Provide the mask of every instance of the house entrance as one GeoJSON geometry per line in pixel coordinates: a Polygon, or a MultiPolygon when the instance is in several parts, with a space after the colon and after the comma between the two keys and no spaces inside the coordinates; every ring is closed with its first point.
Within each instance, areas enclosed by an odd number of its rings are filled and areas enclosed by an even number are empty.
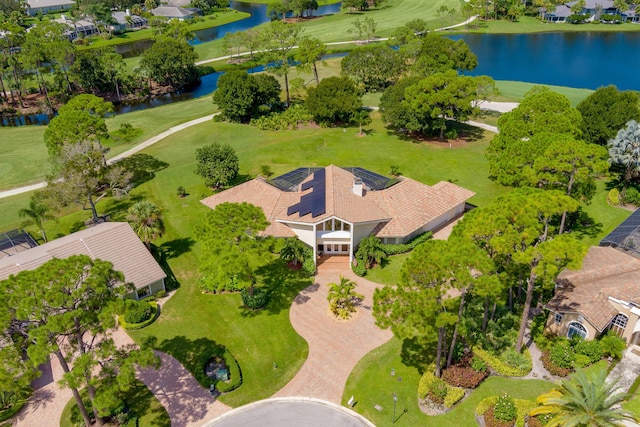
{"type": "Polygon", "coordinates": [[[333,244],[318,244],[318,253],[323,254],[329,255],[342,254],[349,254],[349,244],[333,244]]]}

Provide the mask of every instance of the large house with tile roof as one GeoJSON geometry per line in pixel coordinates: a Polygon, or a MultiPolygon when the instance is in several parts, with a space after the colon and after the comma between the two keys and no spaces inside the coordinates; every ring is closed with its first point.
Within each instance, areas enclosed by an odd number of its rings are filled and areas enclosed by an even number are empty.
{"type": "Polygon", "coordinates": [[[566,269],[558,277],[555,295],[545,307],[550,311],[546,327],[557,335],[569,337],[579,335],[586,339],[593,339],[611,329],[631,344],[640,345],[640,259],[612,247],[606,247],[591,247],[583,261],[582,269],[575,271],[566,269]]]}
{"type": "Polygon", "coordinates": [[[0,257],[0,281],[19,273],[24,270],[33,270],[50,260],[54,258],[62,259],[75,255],[86,255],[93,259],[98,259],[111,262],[115,271],[119,271],[123,274],[126,282],[133,284],[135,290],[128,296],[139,299],[165,289],[164,280],[167,276],[127,222],[106,222],[68,235],[39,246],[13,253],[8,256],[0,257]]]}
{"type": "Polygon", "coordinates": [[[300,168],[268,181],[260,177],[204,199],[202,203],[213,209],[221,203],[230,202],[236,203],[247,202],[262,208],[270,224],[263,234],[278,237],[297,237],[313,249],[315,258],[320,255],[349,255],[351,260],[361,239],[371,235],[377,236],[384,243],[403,243],[424,232],[433,230],[457,218],[464,212],[467,200],[476,193],[444,180],[431,187],[406,177],[391,179],[361,168],[343,168],[331,165],[324,168],[300,168]]]}

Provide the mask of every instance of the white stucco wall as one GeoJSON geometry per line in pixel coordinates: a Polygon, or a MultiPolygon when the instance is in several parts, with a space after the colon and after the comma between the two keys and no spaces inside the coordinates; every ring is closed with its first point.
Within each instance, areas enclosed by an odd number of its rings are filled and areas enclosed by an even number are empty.
{"type": "Polygon", "coordinates": [[[357,250],[356,249],[359,243],[362,239],[370,235],[377,226],[377,223],[373,223],[369,224],[356,224],[353,228],[353,243],[354,247],[353,250],[357,250]]]}
{"type": "Polygon", "coordinates": [[[314,247],[315,243],[315,239],[313,227],[312,225],[302,224],[296,224],[288,223],[287,225],[294,231],[300,240],[305,243],[311,247],[314,247]]]}

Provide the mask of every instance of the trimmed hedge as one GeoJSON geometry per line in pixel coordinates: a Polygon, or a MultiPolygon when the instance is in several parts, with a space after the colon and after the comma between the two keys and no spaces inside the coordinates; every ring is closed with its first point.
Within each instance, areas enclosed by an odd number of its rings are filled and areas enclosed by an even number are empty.
{"type": "Polygon", "coordinates": [[[194,374],[194,376],[201,386],[209,389],[211,385],[215,385],[218,390],[222,392],[230,392],[240,387],[243,381],[241,369],[237,361],[229,351],[225,348],[221,354],[209,354],[205,353],[200,356],[198,362],[200,367],[194,374]],[[207,376],[205,372],[205,366],[211,358],[216,356],[223,358],[229,370],[230,379],[228,382],[215,380],[207,376]]]}
{"type": "Polygon", "coordinates": [[[156,301],[150,301],[147,303],[151,306],[152,312],[150,318],[140,323],[127,323],[124,318],[124,315],[117,316],[119,323],[124,329],[129,330],[137,330],[142,329],[150,325],[158,318],[160,313],[160,309],[158,306],[156,301]]]}
{"type": "Polygon", "coordinates": [[[432,232],[428,231],[415,237],[408,242],[404,244],[382,244],[381,247],[384,252],[388,255],[392,255],[405,253],[411,251],[420,244],[432,238],[432,232]]]}
{"type": "Polygon", "coordinates": [[[448,386],[448,392],[444,400],[444,404],[447,408],[451,408],[457,403],[464,398],[465,394],[464,389],[457,387],[448,386]]]}
{"type": "Polygon", "coordinates": [[[528,349],[526,347],[523,353],[529,361],[527,369],[520,369],[510,366],[499,358],[476,346],[473,350],[473,354],[484,361],[493,371],[500,375],[510,377],[521,377],[526,375],[531,371],[532,367],[531,357],[528,349]]]}
{"type": "MultiPolygon", "coordinates": [[[[517,410],[517,416],[515,424],[516,427],[524,427],[525,423],[525,419],[530,411],[537,406],[536,402],[529,400],[516,398],[514,400],[517,410]]],[[[483,416],[489,409],[495,405],[497,401],[499,396],[494,395],[486,398],[479,402],[475,410],[476,415],[483,416]]]]}

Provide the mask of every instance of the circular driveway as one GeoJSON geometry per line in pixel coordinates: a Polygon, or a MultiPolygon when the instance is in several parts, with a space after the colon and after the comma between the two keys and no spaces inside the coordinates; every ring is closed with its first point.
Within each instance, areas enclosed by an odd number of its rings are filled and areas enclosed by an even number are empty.
{"type": "Polygon", "coordinates": [[[365,418],[345,407],[323,400],[311,398],[301,398],[290,397],[286,398],[275,398],[263,400],[246,405],[226,413],[219,417],[203,425],[203,427],[297,427],[301,426],[310,427],[375,427],[372,423],[365,418]]]}

